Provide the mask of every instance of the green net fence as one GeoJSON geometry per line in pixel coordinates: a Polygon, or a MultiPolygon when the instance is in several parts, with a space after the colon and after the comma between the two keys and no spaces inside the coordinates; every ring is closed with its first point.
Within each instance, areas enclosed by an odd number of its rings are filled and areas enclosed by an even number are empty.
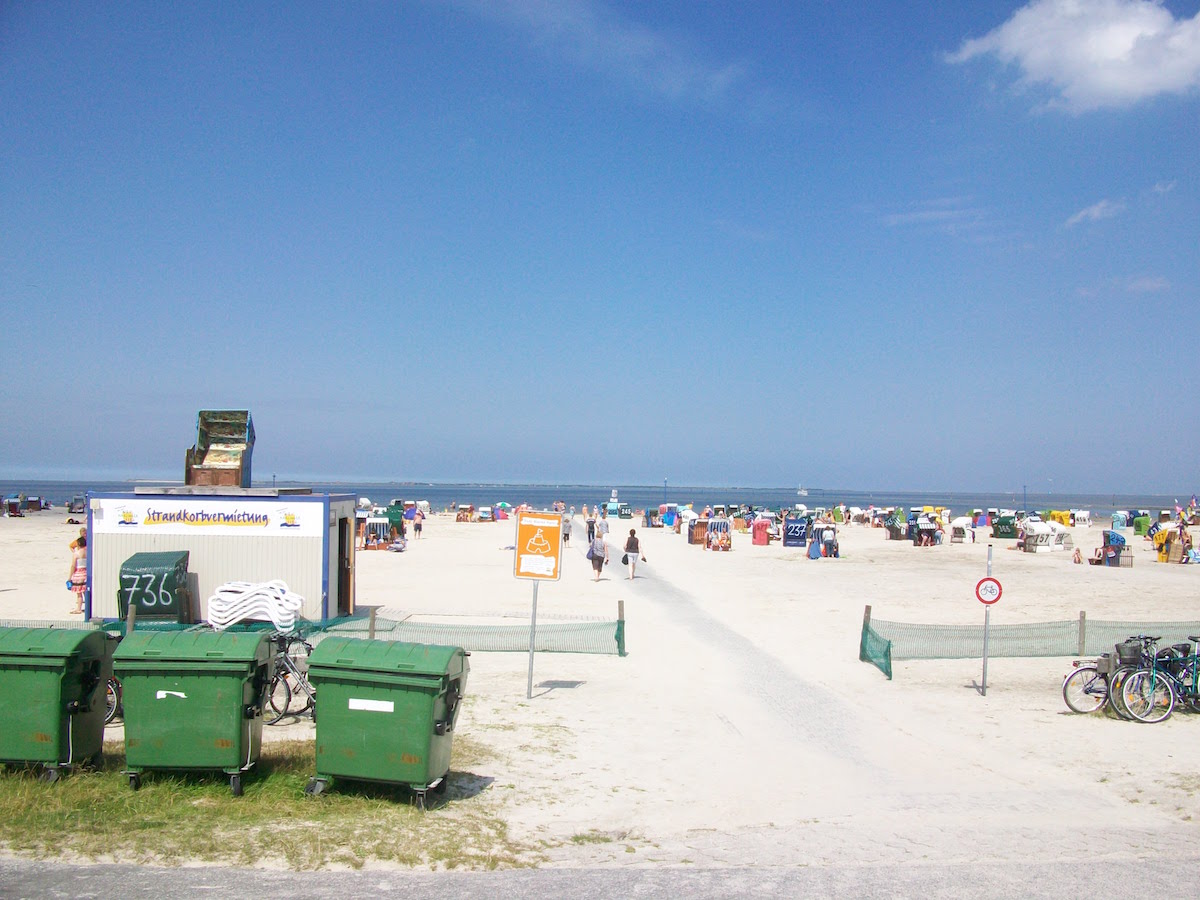
{"type": "MultiPolygon", "coordinates": [[[[530,625],[494,625],[490,624],[399,621],[376,617],[374,621],[374,635],[376,639],[454,646],[474,652],[528,652],[530,648],[530,625]]],[[[625,620],[578,619],[565,622],[538,622],[534,635],[535,651],[625,656],[625,620]]],[[[363,617],[348,617],[321,621],[300,620],[293,630],[315,645],[328,636],[368,638],[371,626],[370,619],[363,617]]],[[[2,620],[0,627],[47,628],[103,630],[117,637],[124,636],[126,626],[123,621],[82,622],[76,621],[2,620]]],[[[137,619],[133,628],[137,631],[182,631],[190,629],[208,629],[206,625],[183,624],[175,622],[137,619]]],[[[252,622],[230,626],[227,631],[275,631],[272,623],[252,622]]]]}
{"type": "MultiPolygon", "coordinates": [[[[1095,656],[1113,650],[1114,645],[1133,635],[1147,635],[1160,638],[1159,646],[1185,642],[1193,635],[1200,635],[1200,621],[1130,621],[1092,620],[1081,614],[1078,619],[1053,622],[990,626],[988,638],[988,657],[1040,657],[1095,656]]],[[[860,645],[860,660],[876,665],[890,680],[893,660],[981,658],[983,654],[983,625],[950,625],[903,623],[874,619],[867,615],[864,620],[860,645]]]]}

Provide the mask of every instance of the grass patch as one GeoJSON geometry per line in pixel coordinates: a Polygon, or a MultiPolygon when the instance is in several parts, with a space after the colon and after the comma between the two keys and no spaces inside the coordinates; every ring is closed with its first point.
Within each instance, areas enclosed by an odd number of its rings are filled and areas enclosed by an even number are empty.
{"type": "Polygon", "coordinates": [[[570,839],[572,843],[578,845],[590,844],[611,843],[616,839],[611,835],[607,833],[592,830],[587,832],[574,834],[570,839]]]}
{"type": "Polygon", "coordinates": [[[196,860],[237,865],[273,864],[301,870],[338,866],[359,867],[372,860],[433,869],[488,869],[533,865],[539,860],[531,848],[514,844],[487,793],[491,779],[471,773],[488,759],[488,750],[468,736],[455,737],[454,762],[444,800],[423,813],[414,806],[410,792],[398,786],[339,781],[320,798],[305,797],[303,788],[316,769],[313,741],[267,743],[256,766],[243,776],[244,797],[233,798],[226,775],[145,772],[140,791],[132,791],[124,774],[123,744],[106,743],[103,767],[94,772],[75,772],[52,784],[39,783],[36,770],[13,770],[0,775],[0,844],[12,852],[43,858],[71,854],[102,861],[167,864],[196,860]]]}

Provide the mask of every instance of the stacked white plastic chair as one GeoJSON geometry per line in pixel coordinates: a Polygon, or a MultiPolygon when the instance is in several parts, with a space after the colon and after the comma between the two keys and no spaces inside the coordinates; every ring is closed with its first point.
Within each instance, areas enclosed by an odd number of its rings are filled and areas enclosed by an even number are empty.
{"type": "Polygon", "coordinates": [[[294,628],[297,616],[304,604],[304,598],[288,589],[287,584],[279,579],[256,584],[245,582],[228,582],[218,587],[208,602],[208,622],[218,632],[241,621],[271,621],[279,631],[289,631],[294,628]]]}

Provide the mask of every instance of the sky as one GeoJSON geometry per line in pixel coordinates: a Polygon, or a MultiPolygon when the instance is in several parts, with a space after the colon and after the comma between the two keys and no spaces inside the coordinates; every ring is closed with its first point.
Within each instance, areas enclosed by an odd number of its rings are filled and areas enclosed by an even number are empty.
{"type": "Polygon", "coordinates": [[[976,2],[493,0],[316,3],[0,2],[0,414],[0,478],[180,479],[200,409],[250,409],[255,423],[254,479],[657,483],[909,490],[1009,490],[1052,483],[1056,492],[1198,491],[1200,284],[1200,3],[1135,0],[980,0],[976,2]]]}

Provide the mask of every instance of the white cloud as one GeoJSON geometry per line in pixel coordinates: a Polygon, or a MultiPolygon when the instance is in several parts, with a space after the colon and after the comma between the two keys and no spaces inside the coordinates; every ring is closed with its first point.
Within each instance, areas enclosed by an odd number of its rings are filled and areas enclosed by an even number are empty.
{"type": "Polygon", "coordinates": [[[1031,0],[1006,22],[980,38],[966,39],[957,52],[946,57],[957,64],[990,54],[1007,64],[1016,64],[1022,72],[1021,85],[1049,85],[1056,95],[1047,104],[1077,111],[1126,106],[1160,94],[1180,94],[1200,87],[1200,11],[1190,18],[1177,18],[1157,0],[1031,0]]]}
{"type": "Polygon", "coordinates": [[[920,202],[907,211],[887,214],[883,216],[883,223],[890,227],[896,227],[914,225],[950,225],[976,221],[982,216],[981,212],[970,205],[970,198],[958,197],[944,197],[920,202]]]}
{"type": "Polygon", "coordinates": [[[1169,182],[1160,182],[1155,184],[1152,190],[1156,193],[1162,195],[1169,193],[1175,189],[1177,182],[1173,180],[1169,182]]]}
{"type": "Polygon", "coordinates": [[[465,0],[466,4],[483,16],[526,31],[539,43],[579,65],[648,90],[669,99],[705,102],[726,97],[745,79],[744,67],[735,63],[720,64],[707,61],[681,38],[631,21],[599,0],[465,0]]]}
{"type": "Polygon", "coordinates": [[[1125,203],[1118,201],[1111,201],[1106,199],[1098,202],[1077,212],[1066,221],[1066,227],[1071,227],[1086,221],[1096,221],[1111,218],[1117,215],[1125,209],[1125,203]]]}
{"type": "Polygon", "coordinates": [[[1126,286],[1128,291],[1139,294],[1148,293],[1156,293],[1169,290],[1171,286],[1170,282],[1165,278],[1158,276],[1147,276],[1130,280],[1126,286]]]}

